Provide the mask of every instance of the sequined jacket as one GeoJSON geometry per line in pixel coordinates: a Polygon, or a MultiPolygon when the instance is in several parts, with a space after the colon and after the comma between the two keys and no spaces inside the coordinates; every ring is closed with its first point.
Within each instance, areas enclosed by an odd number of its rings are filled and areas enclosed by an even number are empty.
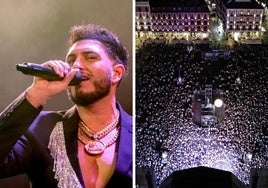
{"type": "MultiPolygon", "coordinates": [[[[77,126],[79,118],[75,106],[67,111],[42,111],[42,108],[36,109],[21,95],[8,106],[0,115],[0,178],[11,176],[23,173],[27,173],[33,188],[51,188],[59,186],[68,183],[70,184],[64,187],[84,187],[82,176],[79,166],[77,140],[77,126]],[[56,161],[65,161],[62,163],[56,163],[56,161]],[[61,144],[63,140],[66,144],[61,144]],[[58,147],[60,144],[63,148],[58,147]]],[[[132,187],[132,117],[127,114],[117,102],[117,107],[120,112],[120,134],[118,146],[118,156],[115,171],[107,186],[108,187],[125,188],[132,187]]]]}

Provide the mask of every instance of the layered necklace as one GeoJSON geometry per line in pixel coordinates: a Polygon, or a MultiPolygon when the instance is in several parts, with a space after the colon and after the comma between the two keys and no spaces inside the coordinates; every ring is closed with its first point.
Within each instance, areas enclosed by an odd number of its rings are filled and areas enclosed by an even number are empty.
{"type": "Polygon", "coordinates": [[[116,112],[115,119],[111,122],[103,129],[101,131],[97,132],[94,133],[84,122],[80,120],[79,124],[78,135],[78,139],[85,145],[84,147],[86,152],[90,155],[98,155],[103,153],[105,149],[115,143],[119,135],[119,131],[120,127],[118,125],[117,127],[119,120],[119,111],[117,110],[116,112]],[[113,131],[115,128],[116,130],[114,136],[106,143],[100,140],[103,138],[113,131]]]}

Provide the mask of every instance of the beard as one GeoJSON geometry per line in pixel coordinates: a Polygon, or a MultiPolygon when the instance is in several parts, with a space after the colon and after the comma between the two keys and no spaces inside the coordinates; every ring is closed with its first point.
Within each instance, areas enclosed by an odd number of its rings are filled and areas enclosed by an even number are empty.
{"type": "MultiPolygon", "coordinates": [[[[68,88],[67,92],[69,97],[72,102],[79,106],[85,107],[103,98],[109,94],[111,87],[111,77],[110,75],[106,75],[103,79],[94,81],[93,84],[95,90],[91,92],[72,92],[70,88],[68,88]]],[[[74,86],[76,87],[80,87],[79,84],[78,86],[74,86]]]]}

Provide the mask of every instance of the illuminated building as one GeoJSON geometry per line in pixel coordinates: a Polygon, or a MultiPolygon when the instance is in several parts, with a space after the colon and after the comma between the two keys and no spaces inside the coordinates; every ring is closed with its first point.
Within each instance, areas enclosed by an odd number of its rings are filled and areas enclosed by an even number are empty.
{"type": "Polygon", "coordinates": [[[183,0],[136,0],[136,8],[135,27],[137,44],[142,43],[147,40],[157,40],[160,42],[172,43],[177,42],[185,43],[189,42],[200,43],[206,43],[212,39],[214,34],[213,33],[211,23],[213,18],[216,16],[216,21],[218,25],[216,28],[218,35],[223,35],[223,39],[230,39],[244,43],[261,43],[265,30],[263,26],[264,16],[264,7],[254,0],[221,0],[201,1],[193,0],[189,1],[183,0]]]}
{"type": "Polygon", "coordinates": [[[150,1],[151,14],[152,20],[152,27],[153,31],[163,31],[192,32],[207,32],[209,27],[209,11],[205,2],[206,1],[165,1],[160,0],[156,1],[150,1]]]}
{"type": "Polygon", "coordinates": [[[209,35],[210,25],[210,13],[206,3],[204,0],[200,1],[195,0],[191,1],[181,0],[182,1],[168,0],[157,0],[141,1],[137,0],[136,3],[136,38],[153,38],[151,39],[160,38],[165,38],[171,42],[175,39],[189,40],[191,41],[207,39],[209,35]]]}
{"type": "Polygon", "coordinates": [[[151,31],[151,23],[149,2],[147,1],[137,1],[136,6],[136,21],[135,19],[136,27],[136,31],[151,31]]]}
{"type": "Polygon", "coordinates": [[[264,12],[264,8],[254,0],[216,0],[216,11],[219,18],[222,22],[224,31],[226,36],[233,39],[237,41],[245,42],[262,38],[263,32],[262,25],[264,12]]]}

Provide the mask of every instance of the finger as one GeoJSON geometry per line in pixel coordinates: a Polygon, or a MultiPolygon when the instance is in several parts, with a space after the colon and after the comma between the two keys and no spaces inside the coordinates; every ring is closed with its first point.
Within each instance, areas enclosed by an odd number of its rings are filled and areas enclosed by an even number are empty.
{"type": "Polygon", "coordinates": [[[45,65],[51,67],[55,73],[61,77],[63,77],[69,72],[70,66],[66,63],[60,60],[51,60],[46,62],[42,65],[45,65]]]}
{"type": "Polygon", "coordinates": [[[58,73],[61,77],[64,77],[68,72],[68,68],[65,68],[64,63],[64,62],[59,60],[55,60],[53,61],[54,67],[52,67],[58,70],[55,70],[57,74],[58,73]]]}
{"type": "Polygon", "coordinates": [[[79,69],[70,69],[70,70],[66,75],[63,80],[65,82],[68,84],[71,82],[77,72],[79,72],[79,69]]]}
{"type": "Polygon", "coordinates": [[[62,75],[60,70],[59,70],[58,66],[55,62],[55,60],[51,60],[47,61],[41,65],[47,66],[53,69],[54,72],[61,77],[63,77],[63,75],[62,75]]]}

